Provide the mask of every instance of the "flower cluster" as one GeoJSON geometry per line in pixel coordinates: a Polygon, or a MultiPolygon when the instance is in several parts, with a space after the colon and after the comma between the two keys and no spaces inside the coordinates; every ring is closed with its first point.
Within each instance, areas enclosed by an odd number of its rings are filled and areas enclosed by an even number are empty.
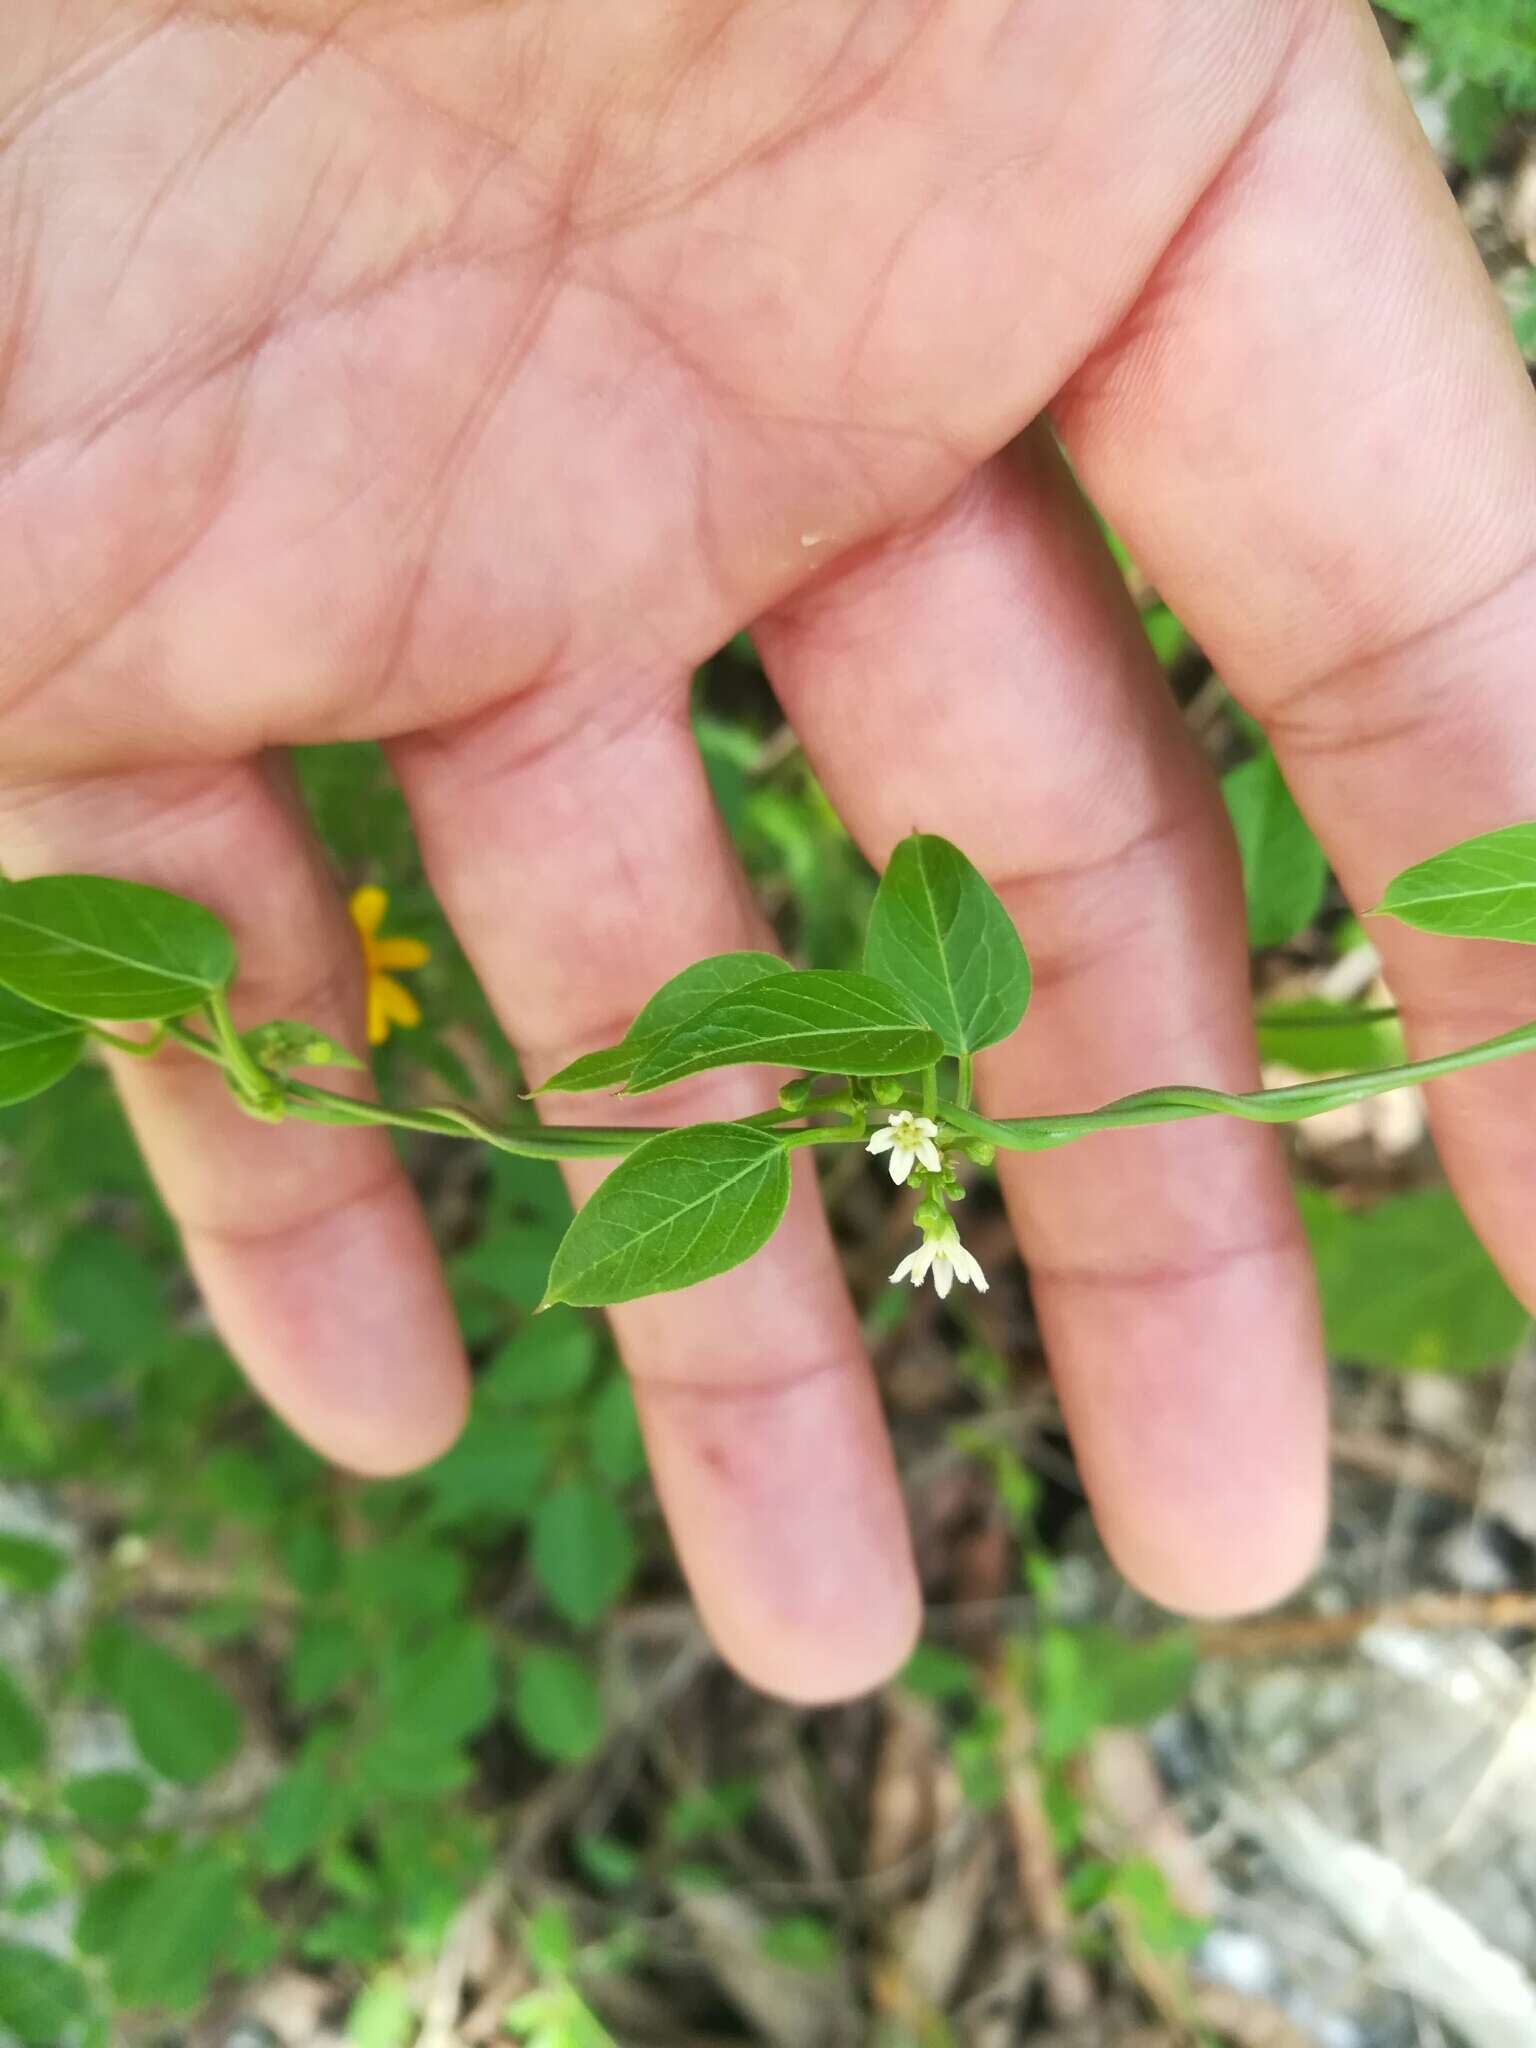
{"type": "Polygon", "coordinates": [[[890,1276],[892,1283],[908,1279],[915,1288],[931,1275],[939,1298],[947,1297],[956,1279],[986,1293],[988,1284],[979,1262],[961,1243],[957,1229],[943,1202],[946,1188],[953,1193],[956,1185],[939,1146],[940,1128],[932,1118],[903,1110],[889,1115],[886,1126],[870,1137],[866,1149],[870,1154],[887,1156],[890,1176],[899,1185],[906,1184],[915,1172],[931,1189],[917,1209],[916,1220],[923,1234],[920,1246],[904,1258],[890,1276]]]}

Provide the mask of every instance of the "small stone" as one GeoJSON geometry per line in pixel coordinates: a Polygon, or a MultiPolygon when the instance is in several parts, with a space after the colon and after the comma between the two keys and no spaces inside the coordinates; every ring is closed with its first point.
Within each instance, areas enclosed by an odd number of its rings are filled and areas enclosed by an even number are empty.
{"type": "Polygon", "coordinates": [[[1270,1945],[1256,1934],[1240,1928],[1217,1926],[1202,1941],[1194,1959],[1198,1974],[1252,1997],[1262,1997],[1270,1991],[1276,1980],[1276,1959],[1270,1945]]]}

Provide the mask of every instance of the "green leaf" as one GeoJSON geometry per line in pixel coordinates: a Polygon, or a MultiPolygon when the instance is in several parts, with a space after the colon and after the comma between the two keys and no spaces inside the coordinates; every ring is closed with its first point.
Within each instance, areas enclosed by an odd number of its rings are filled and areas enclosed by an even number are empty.
{"type": "Polygon", "coordinates": [[[604,1384],[592,1404],[588,1421],[589,1450],[595,1469],[612,1484],[622,1488],[645,1475],[647,1459],[631,1387],[624,1373],[616,1373],[604,1384]]]}
{"type": "Polygon", "coordinates": [[[39,1595],[48,1593],[68,1571],[70,1561],[56,1546],[40,1539],[7,1531],[0,1533],[0,1586],[24,1594],[39,1595]]]}
{"type": "Polygon", "coordinates": [[[712,1785],[700,1786],[678,1795],[666,1812],[667,1838],[676,1845],[687,1845],[736,1830],[758,1809],[761,1797],[758,1781],[750,1777],[737,1777],[712,1785]]]}
{"type": "Polygon", "coordinates": [[[627,1092],[641,1094],[706,1069],[738,1065],[779,1065],[815,1072],[877,1077],[905,1074],[930,1066],[943,1051],[941,1038],[924,1024],[904,995],[869,975],[825,970],[780,973],[720,998],[680,1025],[638,1062],[627,1092]]]}
{"type": "Polygon", "coordinates": [[[576,1627],[588,1627],[598,1620],[626,1589],[636,1565],[636,1546],[628,1521],[612,1494],[596,1483],[571,1482],[554,1490],[540,1503],[532,1526],[530,1555],[534,1572],[553,1608],[576,1627]]]}
{"type": "Polygon", "coordinates": [[[1153,1860],[1140,1856],[1127,1858],[1115,1872],[1108,1893],[1132,1911],[1140,1939],[1156,1954],[1185,1953],[1197,1946],[1209,1932],[1209,1922],[1184,1912],[1173,1899],[1165,1873],[1153,1860]]]}
{"type": "Polygon", "coordinates": [[[487,1520],[513,1523],[530,1513],[552,1454],[552,1444],[536,1418],[499,1412],[478,1389],[468,1425],[452,1448],[418,1476],[432,1494],[428,1518],[434,1528],[452,1529],[487,1520]]]}
{"type": "Polygon", "coordinates": [[[236,962],[233,940],[222,922],[202,906],[146,885],[95,876],[47,876],[0,887],[0,985],[47,1009],[80,1019],[151,1020],[173,1018],[195,1009],[232,979],[236,962]]]}
{"type": "Polygon", "coordinates": [[[545,1301],[599,1306],[686,1287],[740,1264],[767,1242],[784,1214],[790,1191],[789,1157],[783,1142],[768,1133],[743,1124],[705,1124],[656,1135],[624,1158],[577,1214],[558,1250],[549,1275],[545,1301]]]}
{"type": "Polygon", "coordinates": [[[76,1945],[82,1954],[94,1957],[108,1957],[120,1940],[127,1915],[149,1884],[150,1873],[139,1868],[120,1865],[90,1886],[84,1896],[75,1930],[76,1945]]]}
{"type": "Polygon", "coordinates": [[[960,850],[943,838],[915,832],[895,848],[880,884],[869,919],[864,960],[867,971],[905,994],[951,1055],[980,1049],[1011,1035],[1023,1018],[1032,989],[1029,962],[1013,921],[989,884],[960,850]]]}
{"type": "Polygon", "coordinates": [[[149,1804],[150,1788],[142,1777],[131,1771],[109,1770],[81,1775],[68,1781],[63,1788],[64,1804],[93,1833],[109,1837],[132,1829],[141,1819],[149,1804]]]}
{"type": "Polygon", "coordinates": [[[1376,912],[1435,934],[1536,943],[1536,823],[1517,824],[1464,841],[1402,872],[1390,883],[1376,912]]]}
{"type": "Polygon", "coordinates": [[[43,1949],[9,1941],[0,1941],[0,2027],[27,2048],[57,2048],[88,2015],[91,2003],[87,1982],[76,1968],[43,1949]]]}
{"type": "Polygon", "coordinates": [[[284,1689],[289,1704],[298,1711],[309,1711],[333,1697],[351,1679],[361,1674],[368,1664],[368,1648],[354,1621],[328,1614],[312,1614],[301,1620],[284,1671],[284,1689]]]}
{"type": "Polygon", "coordinates": [[[1334,1357],[1395,1369],[1440,1372],[1474,1371],[1507,1363],[1528,1325],[1527,1312],[1509,1291],[1448,1189],[1396,1195],[1363,1213],[1347,1211],[1317,1191],[1300,1190],[1302,1215],[1316,1264],[1328,1349],[1334,1357]]]}
{"type": "Polygon", "coordinates": [[[79,1061],[86,1043],[85,1033],[75,1023],[23,999],[8,988],[0,987],[0,1107],[19,1103],[45,1091],[66,1076],[79,1061]]]}
{"type": "Polygon", "coordinates": [[[413,1752],[440,1751],[462,1743],[484,1726],[494,1712],[498,1698],[494,1650],[488,1632],[478,1624],[459,1620],[447,1624],[426,1640],[394,1654],[386,1665],[379,1693],[388,1718],[388,1734],[392,1747],[413,1752]]]}
{"type": "Polygon", "coordinates": [[[1322,1074],[1364,1070],[1395,1064],[1406,1057],[1401,1023],[1391,1011],[1346,1006],[1318,997],[1295,1002],[1265,1004],[1255,1018],[1260,1055],[1266,1060],[1282,1063],[1300,1072],[1322,1074]]]}
{"type": "Polygon", "coordinates": [[[47,1753],[47,1733],[44,1723],[27,1694],[4,1666],[0,1664],[0,1777],[36,1768],[47,1753]]]}
{"type": "Polygon", "coordinates": [[[576,1963],[576,1941],[569,1915],[557,1901],[549,1900],[540,1905],[530,1917],[524,1931],[524,1941],[528,1957],[538,1974],[546,1976],[563,1976],[570,1973],[576,1963]]]}
{"type": "Polygon", "coordinates": [[[764,1929],[760,1938],[760,1948],[765,1957],[784,1966],[806,1974],[825,1974],[837,1961],[838,1949],[836,1935],[826,1921],[815,1915],[795,1914],[780,1919],[764,1929]]]}
{"type": "Polygon", "coordinates": [[[232,1699],[218,1682],[151,1638],[120,1624],[113,1624],[109,1652],[99,1665],[108,1694],[124,1712],[136,1743],[147,1762],[164,1777],[186,1786],[201,1783],[229,1763],[239,1750],[243,1735],[241,1716],[232,1699]]]}
{"type": "Polygon", "coordinates": [[[363,1070],[366,1062],[313,1025],[283,1019],[270,1021],[245,1034],[245,1042],[259,1065],[268,1072],[283,1074],[294,1068],[314,1068],[335,1067],[363,1070]]]}
{"type": "Polygon", "coordinates": [[[1313,921],[1322,903],[1328,876],[1327,860],[1289,792],[1272,751],[1267,748],[1223,777],[1222,790],[1237,840],[1241,860],[1250,944],[1258,948],[1286,944],[1313,921]]]}
{"type": "Polygon", "coordinates": [[[352,2003],[347,2016],[347,2040],[356,2048],[403,2048],[415,2038],[418,2026],[416,2010],[399,1977],[385,1974],[367,1986],[352,2003]]]}
{"type": "Polygon", "coordinates": [[[516,1666],[511,1707],[516,1725],[527,1744],[539,1756],[558,1763],[576,1764],[593,1754],[602,1740],[604,1718],[600,1695],[589,1668],[570,1652],[537,1646],[525,1652],[516,1666]]]}
{"type": "Polygon", "coordinates": [[[129,1903],[108,1958],[114,1995],[125,2005],[186,2010],[198,2004],[234,1930],[241,1902],[234,1873],[219,1851],[203,1848],[183,1852],[156,1872],[129,1903]]]}
{"type": "Polygon", "coordinates": [[[674,1029],[722,996],[770,976],[780,976],[786,971],[783,960],[765,953],[746,951],[712,956],[701,960],[671,979],[645,1004],[620,1044],[579,1057],[542,1084],[535,1094],[622,1089],[640,1060],[656,1048],[674,1029]]]}
{"type": "Polygon", "coordinates": [[[1042,1632],[1034,1659],[1041,1754],[1049,1762],[1059,1762],[1074,1754],[1099,1727],[1143,1725],[1175,1707],[1187,1692],[1195,1666],[1194,1641],[1186,1630],[1170,1630],[1149,1639],[1135,1639],[1103,1626],[1049,1627],[1042,1632]]]}
{"type": "Polygon", "coordinates": [[[976,1696],[979,1689],[977,1673],[972,1661],[960,1653],[945,1646],[925,1642],[919,1644],[896,1679],[897,1683],[921,1697],[938,1701],[968,1700],[976,1696]]]}
{"type": "Polygon", "coordinates": [[[560,1406],[571,1402],[585,1387],[597,1362],[598,1337],[590,1322],[573,1311],[554,1311],[529,1322],[498,1351],[487,1369],[482,1385],[487,1397],[504,1406],[536,1407],[560,1406]]]}
{"type": "Polygon", "coordinates": [[[255,1843],[263,1870],[275,1876],[286,1876],[313,1855],[316,1850],[344,1821],[348,1804],[343,1789],[331,1780],[322,1751],[312,1750],[270,1788],[255,1829],[255,1843]]]}
{"type": "Polygon", "coordinates": [[[169,1333],[161,1279],[145,1258],[124,1238],[106,1229],[88,1226],[71,1231],[43,1272],[42,1299],[58,1326],[80,1338],[95,1351],[111,1359],[142,1357],[158,1348],[169,1333]]]}

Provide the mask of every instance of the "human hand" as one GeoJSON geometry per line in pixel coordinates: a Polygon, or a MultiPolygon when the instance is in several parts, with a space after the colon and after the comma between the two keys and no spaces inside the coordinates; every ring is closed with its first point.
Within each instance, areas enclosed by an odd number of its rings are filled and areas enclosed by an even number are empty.
{"type": "MultiPolygon", "coordinates": [[[[980,1063],[984,1101],[999,1111],[1074,1107],[1166,1079],[1249,1086],[1254,1066],[1238,884],[1223,816],[1062,464],[1039,436],[998,454],[1048,404],[1079,474],[1274,742],[1358,906],[1419,855],[1536,810],[1536,727],[1520,647],[1536,619],[1536,418],[1524,372],[1363,10],[1332,0],[1053,11],[957,4],[407,7],[390,0],[20,5],[0,65],[0,852],[9,872],[121,872],[200,896],[236,926],[251,1016],[300,1015],[355,1041],[362,1016],[353,938],[269,749],[337,737],[384,737],[411,800],[436,888],[534,1076],[614,1036],[660,980],[701,955],[763,941],[687,735],[686,680],[697,661],[747,621],[816,766],[875,859],[914,824],[959,838],[1002,889],[1036,964],[1030,1027],[980,1063]]],[[[1002,1167],[1068,1418],[1105,1535],[1128,1573],[1169,1605],[1209,1611],[1272,1599],[1309,1563],[1322,1510],[1322,1385],[1308,1267],[1268,1134],[1211,1123],[1112,1135],[1002,1167]]],[[[615,1314],[680,1553],[721,1647],[758,1683],[811,1699],[873,1683],[906,1651],[917,1613],[908,1548],[874,1392],[811,1187],[789,1225],[748,1268],[615,1314]]],[[[423,1225],[381,1139],[246,1123],[201,1070],[163,1058],[120,1077],[130,1110],[222,1329],[274,1406],[344,1463],[391,1471],[441,1449],[463,1416],[463,1359],[423,1225]]],[[[1484,1073],[1436,1084],[1437,1137],[1466,1204],[1517,1290],[1536,1303],[1524,1207],[1536,1118],[1484,1073]]],[[[1418,1051],[1437,1051],[1532,1015],[1529,966],[1393,928],[1381,942],[1418,1051]]],[[[757,1106],[741,1076],[699,1076],[642,1117],[730,1116],[757,1106]]]]}

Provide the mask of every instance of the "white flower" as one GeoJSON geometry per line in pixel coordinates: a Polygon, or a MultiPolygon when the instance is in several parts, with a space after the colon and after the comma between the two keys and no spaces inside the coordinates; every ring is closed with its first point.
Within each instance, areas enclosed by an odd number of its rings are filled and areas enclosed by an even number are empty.
{"type": "Polygon", "coordinates": [[[929,1118],[902,1111],[888,1117],[888,1127],[875,1133],[865,1149],[872,1154],[890,1153],[889,1168],[892,1180],[899,1185],[908,1179],[915,1164],[920,1163],[930,1172],[942,1173],[943,1161],[935,1142],[938,1132],[938,1125],[929,1118]]]}
{"type": "Polygon", "coordinates": [[[978,1261],[961,1243],[954,1222],[946,1216],[944,1223],[925,1233],[923,1244],[904,1258],[889,1277],[894,1284],[908,1278],[914,1287],[920,1286],[931,1270],[936,1293],[942,1299],[947,1296],[955,1279],[972,1286],[980,1293],[988,1292],[988,1283],[978,1261]]]}

